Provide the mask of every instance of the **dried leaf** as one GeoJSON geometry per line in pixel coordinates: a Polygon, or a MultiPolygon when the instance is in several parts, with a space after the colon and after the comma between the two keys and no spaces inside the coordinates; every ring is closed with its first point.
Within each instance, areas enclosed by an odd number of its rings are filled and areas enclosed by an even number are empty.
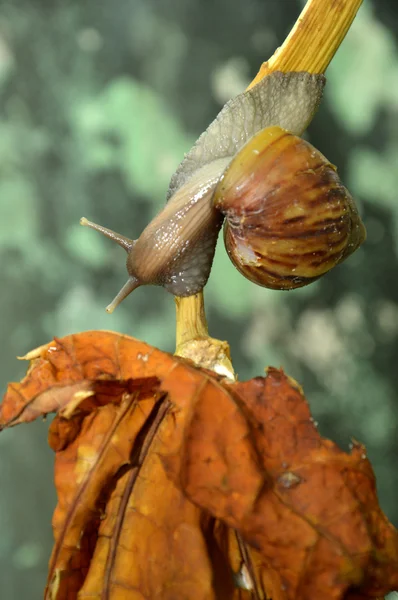
{"type": "Polygon", "coordinates": [[[214,375],[129,337],[107,332],[88,332],[53,341],[26,356],[33,362],[22,384],[10,384],[1,407],[0,426],[8,427],[56,410],[48,440],[56,454],[54,475],[59,500],[53,518],[55,542],[50,562],[46,600],[98,599],[246,599],[301,600],[312,598],[357,600],[382,596],[398,584],[398,535],[378,506],[373,472],[362,445],[355,444],[350,455],[341,451],[333,442],[320,438],[300,387],[281,372],[271,368],[266,376],[244,383],[228,384],[214,375]]]}
{"type": "Polygon", "coordinates": [[[247,435],[256,451],[262,476],[261,488],[253,485],[253,498],[248,493],[243,499],[241,493],[245,471],[237,468],[230,449],[237,456],[243,456],[246,448],[238,442],[233,431],[235,419],[222,410],[223,418],[210,418],[211,406],[204,397],[196,405],[177,460],[165,460],[170,472],[193,501],[239,531],[245,541],[260,552],[263,569],[271,568],[277,572],[286,599],[340,598],[353,586],[363,589],[364,597],[375,597],[398,585],[398,545],[397,532],[383,514],[378,504],[374,474],[363,446],[355,444],[350,455],[342,451],[332,442],[321,438],[310,415],[309,409],[300,388],[280,371],[269,368],[267,377],[226,386],[245,415],[248,430],[247,435]],[[211,460],[212,469],[205,468],[211,460]]]}

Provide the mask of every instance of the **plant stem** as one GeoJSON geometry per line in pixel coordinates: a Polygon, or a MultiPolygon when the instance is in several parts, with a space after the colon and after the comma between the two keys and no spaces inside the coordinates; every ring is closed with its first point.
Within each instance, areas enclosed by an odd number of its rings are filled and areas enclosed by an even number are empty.
{"type": "Polygon", "coordinates": [[[304,71],[320,74],[325,72],[348,31],[363,0],[309,0],[303,10],[291,31],[283,44],[267,62],[263,63],[257,75],[250,84],[249,89],[270,73],[276,71],[304,71]]]}
{"type": "Polygon", "coordinates": [[[184,298],[175,297],[177,317],[176,330],[176,348],[193,339],[202,338],[208,336],[208,330],[205,312],[203,291],[198,294],[184,298]]]}
{"type": "Polygon", "coordinates": [[[213,371],[232,380],[235,380],[235,375],[231,361],[229,347],[228,343],[209,337],[205,312],[203,292],[198,293],[200,294],[184,298],[175,297],[177,316],[176,345],[176,355],[192,360],[195,364],[213,371]]]}
{"type": "MultiPolygon", "coordinates": [[[[257,75],[250,84],[249,88],[274,71],[305,71],[313,73],[324,73],[348,31],[363,0],[308,0],[297,21],[283,44],[267,62],[263,63],[257,75]]],[[[177,330],[176,338],[177,354],[185,357],[185,349],[195,340],[208,338],[208,330],[204,307],[203,291],[194,296],[183,298],[176,298],[176,308],[177,330]]]]}

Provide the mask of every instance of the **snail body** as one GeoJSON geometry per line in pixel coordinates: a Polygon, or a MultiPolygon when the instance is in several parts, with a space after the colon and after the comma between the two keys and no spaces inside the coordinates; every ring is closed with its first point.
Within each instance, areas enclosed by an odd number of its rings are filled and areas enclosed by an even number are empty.
{"type": "Polygon", "coordinates": [[[126,265],[129,277],[126,283],[106,310],[111,313],[119,303],[140,285],[158,285],[177,296],[188,296],[199,292],[205,285],[209,276],[214,255],[218,234],[223,222],[223,216],[213,205],[212,198],[216,184],[227,163],[224,159],[205,167],[191,178],[173,197],[164,208],[148,225],[137,240],[132,240],[113,231],[82,218],[80,223],[96,230],[119,244],[127,253],[126,265]]]}
{"type": "Polygon", "coordinates": [[[160,285],[176,296],[189,296],[201,291],[209,277],[219,231],[225,218],[224,238],[227,251],[233,263],[244,276],[260,285],[276,289],[292,289],[312,282],[351,254],[365,238],[365,231],[348,190],[341,184],[335,169],[319,151],[297,136],[306,128],[320,100],[325,78],[304,73],[274,73],[252,89],[228,103],[187,155],[171,180],[168,203],[144,230],[137,240],[132,240],[82,218],[81,223],[99,231],[126,249],[129,280],[106,310],[110,312],[139,285],[160,285]]]}
{"type": "Polygon", "coordinates": [[[142,283],[161,285],[171,293],[177,296],[190,296],[201,290],[207,281],[213,259],[218,234],[223,221],[223,216],[214,206],[212,200],[215,186],[227,162],[223,160],[212,163],[197,173],[180,189],[146,228],[138,239],[133,251],[129,253],[127,260],[127,270],[142,283]]]}

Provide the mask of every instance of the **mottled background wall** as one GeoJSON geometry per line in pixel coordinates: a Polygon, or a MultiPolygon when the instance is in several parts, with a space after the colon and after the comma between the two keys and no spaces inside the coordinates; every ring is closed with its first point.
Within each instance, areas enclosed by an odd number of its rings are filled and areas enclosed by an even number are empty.
{"type": "MultiPolygon", "coordinates": [[[[303,4],[297,0],[128,0],[85,2],[42,0],[11,0],[0,3],[0,329],[1,345],[0,386],[3,391],[8,380],[18,380],[26,367],[14,358],[56,336],[88,329],[112,329],[130,334],[172,352],[174,340],[174,302],[162,288],[140,288],[110,317],[103,310],[125,280],[124,251],[77,224],[81,215],[134,237],[164,203],[168,180],[183,155],[227,99],[241,91],[287,34],[303,4]]],[[[366,245],[346,263],[309,288],[290,293],[266,291],[245,280],[229,262],[221,243],[205,294],[211,334],[230,341],[235,367],[242,380],[261,373],[266,364],[281,365],[303,384],[322,433],[347,448],[352,436],[366,443],[378,480],[381,504],[391,519],[398,524],[397,473],[398,221],[398,4],[389,0],[367,1],[329,70],[324,102],[309,132],[309,138],[336,166],[357,199],[369,233],[366,245]]],[[[46,444],[47,423],[36,423],[0,435],[0,598],[5,600],[41,598],[52,539],[50,519],[55,500],[52,484],[52,455],[46,444]]]]}

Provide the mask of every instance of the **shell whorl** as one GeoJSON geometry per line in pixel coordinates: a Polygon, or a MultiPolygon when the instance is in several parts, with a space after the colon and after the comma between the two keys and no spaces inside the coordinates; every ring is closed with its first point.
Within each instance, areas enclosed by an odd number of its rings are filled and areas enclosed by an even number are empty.
{"type": "Polygon", "coordinates": [[[244,276],[259,285],[275,289],[291,289],[304,286],[318,278],[353,253],[364,240],[366,233],[352,197],[340,180],[333,165],[315,148],[304,140],[278,127],[272,127],[263,130],[253,137],[230,163],[219,181],[214,194],[214,205],[226,215],[224,234],[226,249],[233,263],[244,276]]]}

